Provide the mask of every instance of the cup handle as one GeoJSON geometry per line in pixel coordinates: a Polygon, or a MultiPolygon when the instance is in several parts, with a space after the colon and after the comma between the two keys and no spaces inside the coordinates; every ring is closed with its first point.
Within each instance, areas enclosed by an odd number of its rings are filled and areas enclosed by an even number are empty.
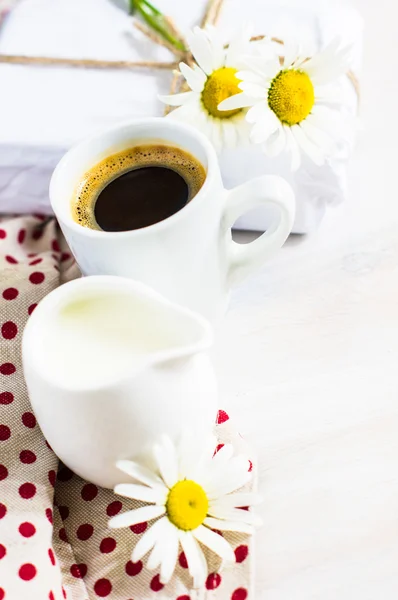
{"type": "Polygon", "coordinates": [[[275,218],[267,230],[256,240],[247,244],[239,244],[231,240],[228,249],[228,281],[231,286],[236,285],[261,267],[267,259],[283,246],[292,229],[295,215],[295,200],[292,188],[285,180],[278,176],[266,175],[251,180],[227,192],[225,209],[223,217],[223,228],[225,232],[231,229],[238,217],[251,210],[260,207],[273,207],[277,209],[275,218]]]}

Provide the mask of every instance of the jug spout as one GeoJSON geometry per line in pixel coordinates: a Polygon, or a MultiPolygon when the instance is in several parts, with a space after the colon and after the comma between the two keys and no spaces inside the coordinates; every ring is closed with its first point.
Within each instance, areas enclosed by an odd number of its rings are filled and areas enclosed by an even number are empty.
{"type": "MultiPolygon", "coordinates": [[[[54,291],[38,306],[37,311],[45,311],[47,327],[40,334],[35,356],[36,368],[44,370],[43,376],[56,379],[57,385],[63,384],[69,388],[97,388],[112,384],[116,381],[133,375],[152,365],[175,359],[181,359],[205,350],[211,346],[213,338],[211,327],[203,317],[170,302],[142,283],[115,276],[92,276],[68,283],[54,291]]],[[[31,328],[35,323],[38,319],[32,319],[31,328]]]]}

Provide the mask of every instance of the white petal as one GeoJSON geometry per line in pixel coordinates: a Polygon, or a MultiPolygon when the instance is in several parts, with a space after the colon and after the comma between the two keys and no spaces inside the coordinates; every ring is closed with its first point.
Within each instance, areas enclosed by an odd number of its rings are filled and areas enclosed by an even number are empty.
{"type": "Polygon", "coordinates": [[[204,32],[198,28],[195,28],[193,33],[187,33],[187,40],[191,51],[197,63],[208,76],[213,72],[213,58],[211,46],[208,38],[204,32]]]}
{"type": "Polygon", "coordinates": [[[165,542],[165,536],[159,537],[150,554],[147,561],[146,566],[148,570],[153,570],[157,569],[166,555],[167,550],[167,546],[165,542]]]}
{"type": "Polygon", "coordinates": [[[193,99],[195,95],[195,93],[191,91],[186,92],[170,95],[159,95],[158,98],[161,102],[171,106],[180,106],[185,104],[193,99]]]}
{"type": "Polygon", "coordinates": [[[142,557],[150,551],[156,543],[164,534],[167,530],[168,518],[164,517],[158,521],[153,524],[143,535],[139,540],[133,550],[132,557],[132,561],[135,563],[142,559],[142,557]]]}
{"type": "Polygon", "coordinates": [[[248,97],[246,93],[238,93],[222,101],[218,106],[218,110],[233,110],[249,106],[251,106],[253,103],[252,99],[248,97]]]}
{"type": "Polygon", "coordinates": [[[227,119],[222,121],[223,141],[223,147],[228,148],[232,148],[236,147],[237,141],[237,129],[233,122],[227,119]]]}
{"type": "Polygon", "coordinates": [[[236,74],[236,78],[248,83],[254,83],[259,85],[264,86],[266,85],[267,81],[264,76],[256,72],[252,71],[242,70],[243,71],[238,71],[236,74]]]}
{"type": "Polygon", "coordinates": [[[131,461],[127,460],[119,460],[116,464],[117,468],[138,481],[147,485],[155,488],[159,486],[164,487],[162,480],[154,473],[148,469],[131,461]]]}
{"type": "MultiPolygon", "coordinates": [[[[180,465],[179,466],[180,478],[185,478],[194,480],[200,483],[202,474],[208,472],[208,465],[212,459],[215,448],[217,444],[217,437],[211,433],[205,437],[196,435],[186,431],[182,436],[179,448],[180,465]]],[[[213,120],[207,119],[204,128],[204,132],[207,136],[213,125],[213,120]]]]}
{"type": "Polygon", "coordinates": [[[231,546],[224,538],[210,529],[201,525],[197,529],[193,530],[192,533],[196,539],[223,559],[229,561],[235,561],[235,556],[231,546]]]}
{"type": "Polygon", "coordinates": [[[254,530],[253,526],[245,523],[239,522],[223,520],[211,517],[207,517],[203,524],[212,529],[223,531],[231,531],[250,534],[254,534],[254,530]]]}
{"type": "Polygon", "coordinates": [[[234,449],[232,444],[224,444],[215,454],[213,457],[212,461],[212,465],[219,465],[228,463],[229,460],[232,459],[234,453],[234,449]]]}
{"type": "Polygon", "coordinates": [[[299,147],[296,140],[292,134],[291,127],[285,125],[284,129],[286,141],[286,148],[291,154],[291,165],[292,171],[297,171],[300,166],[301,162],[301,156],[299,147]]]}
{"type": "Polygon", "coordinates": [[[164,481],[169,488],[173,487],[177,483],[179,474],[178,471],[178,461],[175,446],[168,436],[162,436],[162,440],[160,444],[155,444],[153,452],[161,475],[164,481]]]}
{"type": "Polygon", "coordinates": [[[256,144],[261,143],[271,137],[274,133],[280,129],[280,123],[273,111],[269,110],[264,114],[261,120],[255,123],[251,131],[250,136],[251,141],[256,144]]]}
{"type": "Polygon", "coordinates": [[[193,536],[191,532],[180,531],[179,535],[181,544],[186,557],[187,562],[190,575],[194,580],[194,587],[199,588],[203,587],[207,577],[207,564],[203,552],[198,543],[193,536]]]}
{"type": "Polygon", "coordinates": [[[313,125],[313,123],[308,118],[302,122],[301,126],[307,138],[317,147],[321,150],[324,155],[327,154],[332,147],[335,143],[335,140],[326,132],[313,125]]]}
{"type": "Polygon", "coordinates": [[[223,496],[243,487],[252,477],[252,473],[248,472],[248,463],[246,458],[239,456],[230,460],[227,465],[221,465],[221,469],[213,469],[212,474],[212,480],[206,486],[206,492],[210,500],[223,496]]]}
{"type": "Polygon", "coordinates": [[[299,45],[295,39],[289,42],[285,42],[283,46],[283,51],[282,53],[284,57],[284,62],[283,67],[288,68],[295,63],[295,61],[299,58],[300,52],[299,45]]]}
{"type": "Polygon", "coordinates": [[[249,82],[242,81],[238,86],[241,90],[245,92],[249,96],[255,98],[261,98],[263,99],[267,97],[267,91],[265,86],[249,82]]]}
{"type": "Polygon", "coordinates": [[[182,74],[186,80],[188,84],[193,91],[198,93],[202,92],[207,79],[206,75],[204,73],[201,69],[193,69],[184,63],[182,61],[179,66],[182,74]]]}
{"type": "Polygon", "coordinates": [[[266,141],[264,145],[264,149],[267,156],[271,157],[275,157],[279,155],[285,148],[286,144],[286,139],[285,128],[281,125],[266,141]]]}
{"type": "Polygon", "coordinates": [[[213,507],[209,509],[208,514],[212,517],[226,521],[234,522],[234,521],[251,525],[258,526],[262,524],[261,519],[249,511],[244,510],[237,508],[217,508],[213,506],[213,507]]]}
{"type": "Polygon", "coordinates": [[[252,24],[245,24],[231,37],[226,53],[225,65],[228,67],[232,67],[236,68],[238,64],[242,63],[242,57],[249,48],[250,44],[249,41],[252,35],[252,24]]]}
{"type": "Polygon", "coordinates": [[[108,526],[113,529],[126,527],[154,519],[165,514],[165,506],[150,506],[145,506],[116,516],[110,519],[108,526]]]}
{"type": "Polygon", "coordinates": [[[125,497],[134,499],[139,500],[145,502],[154,503],[161,502],[165,495],[166,494],[154,489],[141,485],[129,484],[119,484],[115,486],[114,491],[117,494],[125,497]]]}
{"type": "Polygon", "coordinates": [[[204,32],[210,43],[211,52],[212,56],[212,62],[213,70],[216,70],[220,68],[225,66],[225,62],[226,52],[224,47],[224,43],[217,29],[213,25],[209,25],[203,30],[199,28],[199,31],[204,31],[204,32]]]}
{"type": "Polygon", "coordinates": [[[298,125],[291,128],[292,133],[296,141],[300,147],[313,161],[316,165],[321,166],[324,164],[324,156],[321,150],[312,142],[309,139],[306,135],[303,128],[298,125]]]}
{"type": "Polygon", "coordinates": [[[227,495],[221,497],[215,500],[210,502],[210,509],[214,506],[222,508],[235,508],[240,507],[253,506],[259,504],[263,501],[262,497],[258,494],[247,492],[238,492],[227,495]]]}
{"type": "Polygon", "coordinates": [[[252,56],[246,56],[244,60],[247,66],[248,70],[252,71],[260,75],[262,79],[273,79],[281,69],[279,58],[273,52],[272,58],[268,58],[252,56]]]}
{"type": "Polygon", "coordinates": [[[179,540],[179,536],[178,531],[174,525],[173,526],[169,521],[169,525],[166,538],[167,545],[166,546],[166,552],[161,563],[160,576],[160,580],[163,584],[167,584],[170,580],[174,572],[178,557],[179,540]]]}
{"type": "MultiPolygon", "coordinates": [[[[262,101],[257,103],[248,110],[246,117],[247,123],[254,123],[264,117],[270,110],[266,101],[262,101]]],[[[275,116],[276,119],[276,115],[275,116]]]]}

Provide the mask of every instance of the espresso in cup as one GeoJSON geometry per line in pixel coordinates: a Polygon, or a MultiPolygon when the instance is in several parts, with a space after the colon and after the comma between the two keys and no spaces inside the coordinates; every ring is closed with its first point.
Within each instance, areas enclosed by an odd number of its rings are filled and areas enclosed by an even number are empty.
{"type": "Polygon", "coordinates": [[[135,230],[149,226],[164,220],[181,210],[200,190],[206,178],[206,172],[201,163],[189,153],[177,147],[159,144],[150,144],[133,147],[108,157],[85,173],[77,187],[72,202],[72,214],[74,221],[83,226],[92,229],[111,232],[135,230]]]}

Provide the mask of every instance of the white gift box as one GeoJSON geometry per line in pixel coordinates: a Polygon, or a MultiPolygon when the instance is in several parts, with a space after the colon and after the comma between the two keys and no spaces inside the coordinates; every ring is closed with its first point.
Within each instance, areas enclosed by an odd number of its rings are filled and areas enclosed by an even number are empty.
{"type": "MultiPolygon", "coordinates": [[[[171,77],[170,72],[139,70],[103,70],[0,64],[0,213],[50,212],[48,186],[51,173],[62,154],[75,142],[94,132],[130,118],[163,114],[164,107],[157,98],[159,93],[168,93],[171,77]]],[[[131,19],[122,8],[123,0],[21,0],[2,23],[0,34],[0,53],[77,58],[91,58],[113,60],[172,60],[170,53],[145,38],[132,27],[131,19]]],[[[256,32],[302,43],[309,55],[338,36],[342,39],[342,45],[351,45],[351,69],[358,77],[362,51],[362,20],[355,10],[337,0],[245,0],[226,0],[218,27],[228,36],[245,21],[255,23],[256,32]]],[[[304,157],[301,168],[296,173],[291,173],[289,155],[283,155],[275,159],[268,158],[255,146],[222,151],[220,161],[226,187],[232,187],[252,177],[266,173],[280,174],[290,182],[296,194],[298,212],[293,232],[305,233],[316,227],[322,218],[328,205],[342,201],[346,196],[346,170],[353,139],[340,143],[338,154],[323,167],[317,167],[304,157]]],[[[157,6],[172,17],[183,32],[199,22],[207,0],[154,0],[157,6]]],[[[352,83],[347,76],[341,82],[346,114],[355,117],[359,99],[352,83]]],[[[240,219],[236,226],[261,231],[267,227],[268,214],[255,211],[240,219]]]]}

